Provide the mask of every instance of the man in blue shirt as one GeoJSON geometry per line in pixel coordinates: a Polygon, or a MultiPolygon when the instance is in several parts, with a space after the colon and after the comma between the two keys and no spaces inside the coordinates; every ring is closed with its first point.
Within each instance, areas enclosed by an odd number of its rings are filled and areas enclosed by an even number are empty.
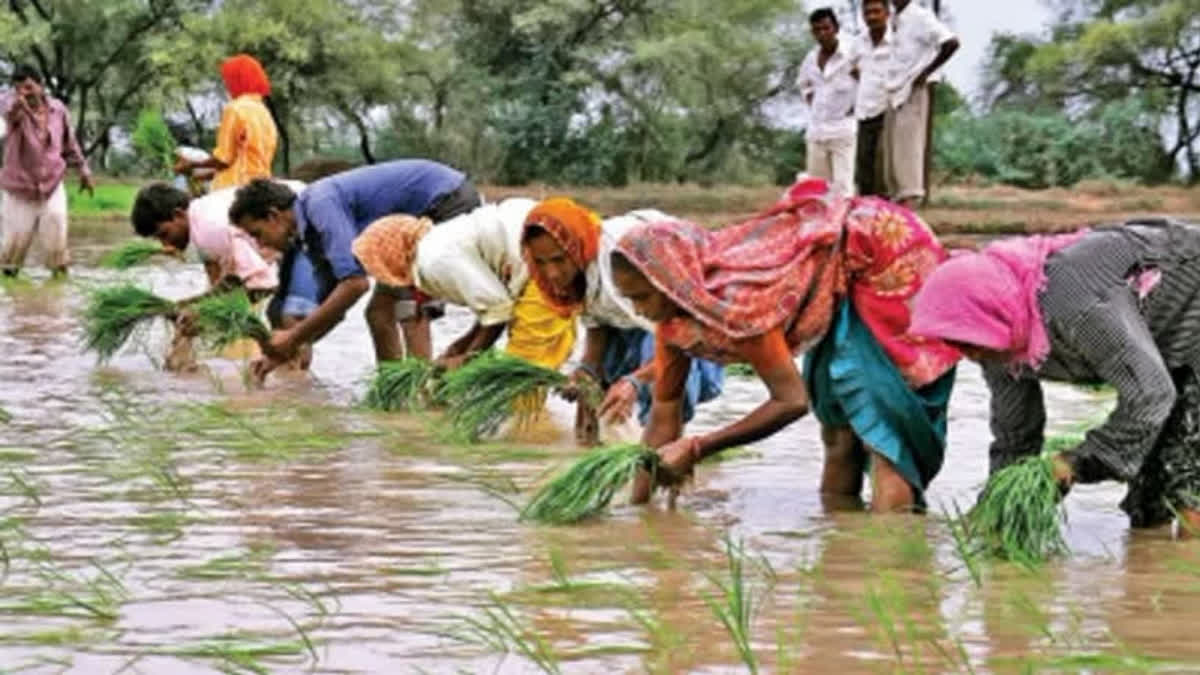
{"type": "MultiPolygon", "coordinates": [[[[277,303],[294,308],[297,302],[314,295],[321,301],[307,313],[307,317],[289,328],[274,331],[264,350],[266,358],[255,364],[255,374],[260,378],[291,358],[301,346],[319,340],[342,320],[347,310],[370,288],[366,273],[351,251],[353,240],[372,222],[388,215],[405,214],[430,218],[435,224],[475,209],[482,204],[478,192],[463,173],[433,161],[406,159],[358,168],[315,181],[299,197],[282,183],[258,179],[237,190],[229,220],[266,247],[285,253],[280,273],[287,277],[294,256],[307,256],[315,271],[317,290],[294,288],[291,279],[281,278],[277,303]]],[[[420,304],[413,288],[394,288],[378,284],[365,312],[379,361],[398,359],[402,353],[397,321],[402,323],[408,355],[431,359],[430,319],[440,315],[442,307],[433,303],[420,304]]]]}

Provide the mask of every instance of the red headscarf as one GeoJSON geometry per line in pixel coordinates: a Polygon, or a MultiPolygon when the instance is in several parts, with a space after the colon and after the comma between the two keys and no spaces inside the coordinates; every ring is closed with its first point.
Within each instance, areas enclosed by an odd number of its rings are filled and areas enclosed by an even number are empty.
{"type": "Polygon", "coordinates": [[[230,96],[236,98],[245,94],[255,94],[263,96],[269,96],[271,89],[270,82],[260,62],[248,54],[238,54],[225,60],[221,67],[221,74],[230,96]]]}
{"type": "MultiPolygon", "coordinates": [[[[601,231],[602,221],[595,213],[570,199],[561,197],[543,200],[531,210],[525,219],[522,236],[532,227],[538,227],[546,231],[564,251],[571,260],[582,272],[597,258],[601,231]]],[[[556,289],[546,280],[542,278],[526,249],[525,255],[531,276],[548,303],[562,316],[569,316],[583,300],[556,289]]]]}

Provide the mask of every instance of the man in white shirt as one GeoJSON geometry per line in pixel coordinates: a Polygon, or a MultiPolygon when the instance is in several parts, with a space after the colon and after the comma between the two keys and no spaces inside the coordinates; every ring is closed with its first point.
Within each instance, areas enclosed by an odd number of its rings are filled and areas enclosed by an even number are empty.
{"type": "Polygon", "coordinates": [[[866,31],[859,37],[855,48],[856,68],[852,73],[858,78],[855,112],[858,121],[857,138],[857,162],[856,181],[859,194],[866,196],[888,196],[883,166],[884,155],[882,146],[886,112],[889,106],[887,83],[891,67],[891,49],[892,37],[888,25],[890,14],[889,0],[863,0],[862,10],[866,31]]]}
{"type": "Polygon", "coordinates": [[[835,193],[851,197],[854,189],[856,120],[854,114],[856,82],[851,73],[854,61],[850,45],[843,45],[838,38],[838,19],[830,8],[815,10],[810,16],[810,27],[818,44],[806,57],[801,67],[800,84],[801,90],[810,107],[810,117],[806,135],[807,171],[809,175],[826,179],[835,193]]]}
{"type": "Polygon", "coordinates": [[[930,84],[938,78],[938,70],[959,48],[959,40],[931,11],[910,0],[892,0],[895,11],[892,18],[891,68],[887,84],[890,108],[885,119],[885,150],[888,156],[885,166],[889,192],[893,200],[911,208],[916,207],[924,198],[926,191],[924,166],[929,127],[928,122],[932,92],[930,84]]]}

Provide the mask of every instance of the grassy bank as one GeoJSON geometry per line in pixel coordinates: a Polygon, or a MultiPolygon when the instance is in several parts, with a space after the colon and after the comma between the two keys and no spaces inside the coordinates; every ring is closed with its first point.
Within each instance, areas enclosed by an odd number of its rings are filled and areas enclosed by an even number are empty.
{"type": "MultiPolygon", "coordinates": [[[[940,234],[967,236],[1060,231],[1140,216],[1164,214],[1200,219],[1200,190],[1172,186],[1148,188],[1114,181],[1089,181],[1067,190],[1062,188],[1034,191],[1004,186],[981,187],[958,185],[936,187],[929,203],[920,213],[940,234]]],[[[607,216],[641,208],[654,208],[713,227],[746,218],[778,198],[782,190],[776,186],[758,186],[678,184],[636,184],[621,188],[574,187],[536,184],[525,186],[480,186],[489,201],[518,196],[537,198],[567,194],[607,216]]],[[[68,193],[72,218],[126,220],[138,188],[145,182],[104,179],[98,185],[95,198],[80,194],[73,184],[68,193]]]]}
{"type": "Polygon", "coordinates": [[[80,191],[76,182],[68,183],[68,206],[71,217],[96,218],[126,218],[130,212],[135,196],[141,184],[133,182],[99,179],[96,187],[94,197],[80,191]]]}

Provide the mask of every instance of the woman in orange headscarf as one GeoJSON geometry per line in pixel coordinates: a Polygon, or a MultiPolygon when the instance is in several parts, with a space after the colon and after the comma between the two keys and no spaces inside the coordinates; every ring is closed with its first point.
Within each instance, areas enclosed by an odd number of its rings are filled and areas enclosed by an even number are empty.
{"type": "Polygon", "coordinates": [[[278,130],[264,99],[271,91],[270,82],[261,64],[253,57],[246,54],[238,54],[224,61],[221,67],[221,74],[232,100],[224,107],[217,137],[217,146],[209,159],[198,161],[180,159],[175,168],[177,173],[187,174],[198,169],[216,169],[210,190],[242,186],[256,178],[269,178],[278,139],[278,130]]]}
{"type": "MultiPolygon", "coordinates": [[[[533,281],[549,305],[563,316],[579,313],[587,330],[583,355],[572,380],[589,379],[606,392],[598,411],[582,404],[577,408],[576,433],[581,442],[591,442],[599,421],[622,421],[633,414],[636,405],[639,422],[646,423],[649,418],[654,348],[654,324],[637,314],[632,304],[617,292],[612,280],[611,253],[622,234],[640,224],[674,220],[671,216],[656,210],[640,210],[601,221],[594,213],[568,198],[552,198],[539,203],[526,218],[521,238],[523,253],[533,281]]],[[[710,361],[695,358],[687,371],[682,414],[686,422],[692,418],[696,405],[720,395],[723,385],[723,366],[710,361]]]]}

